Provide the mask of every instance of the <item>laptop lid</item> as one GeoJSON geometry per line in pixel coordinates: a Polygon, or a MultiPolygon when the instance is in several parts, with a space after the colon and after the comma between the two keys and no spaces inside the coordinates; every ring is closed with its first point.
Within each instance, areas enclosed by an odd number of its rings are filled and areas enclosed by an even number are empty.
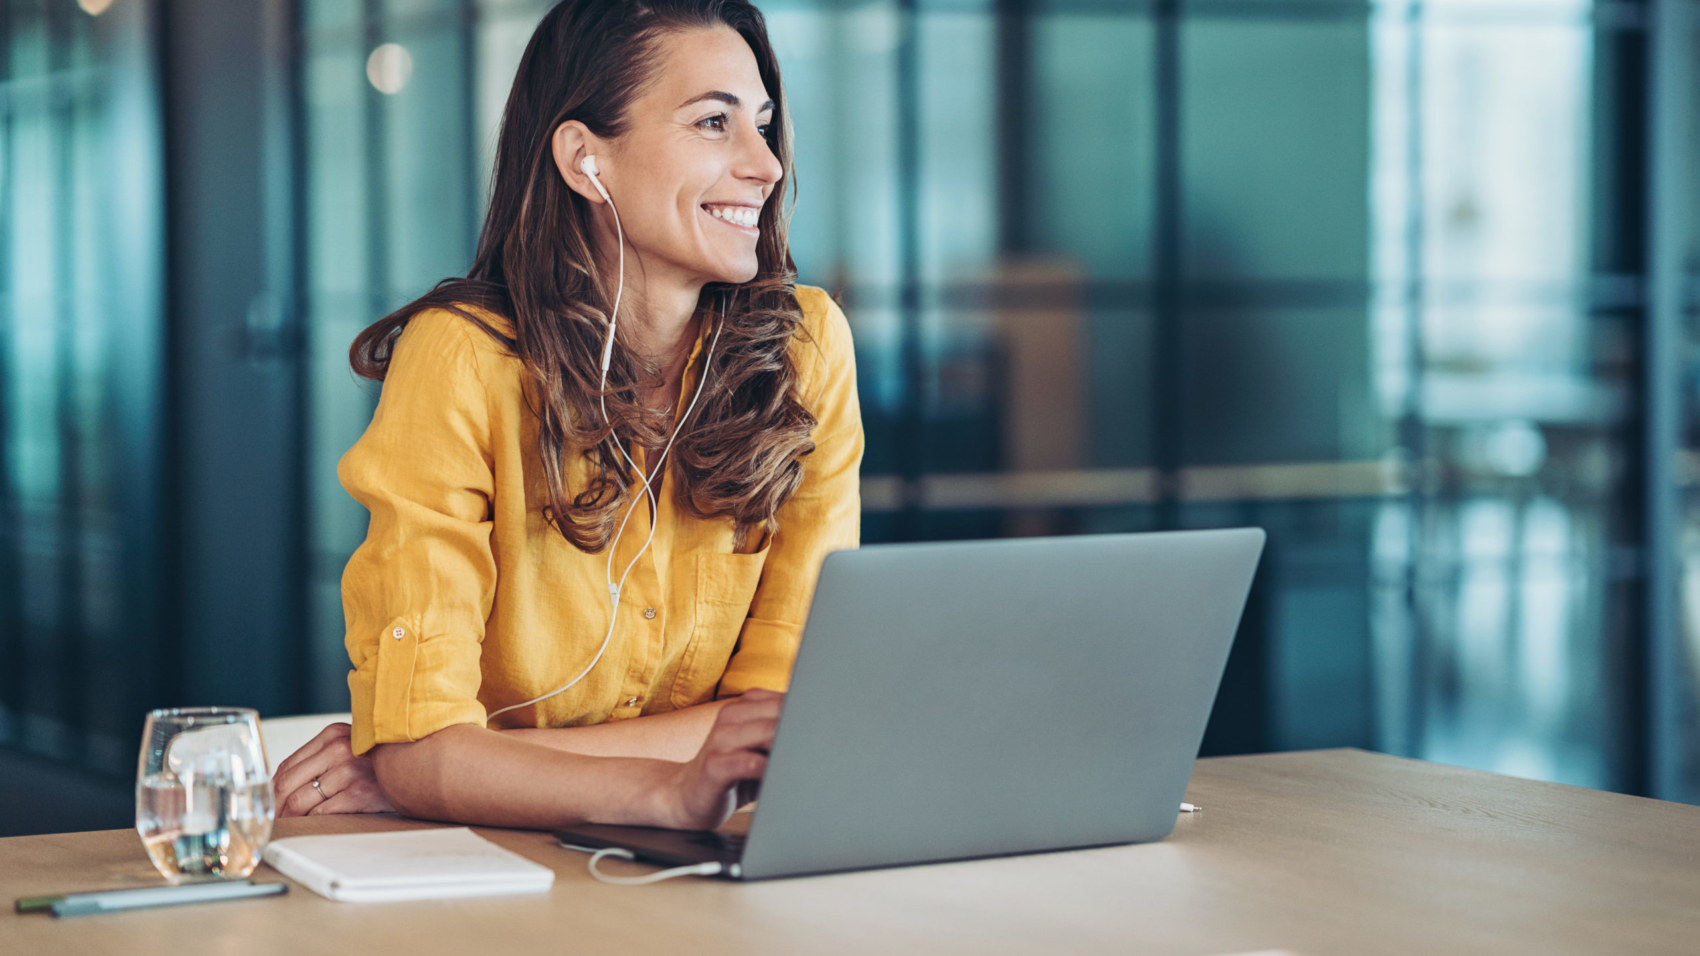
{"type": "Polygon", "coordinates": [[[743,858],[741,875],[748,879],[1163,839],[1172,830],[1265,539],[1260,529],[1224,530],[876,546],[830,554],[824,564],[743,858]]]}

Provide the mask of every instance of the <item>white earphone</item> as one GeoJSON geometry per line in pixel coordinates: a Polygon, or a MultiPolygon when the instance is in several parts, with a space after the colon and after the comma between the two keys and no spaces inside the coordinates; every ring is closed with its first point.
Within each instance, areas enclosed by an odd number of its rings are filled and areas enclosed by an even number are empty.
{"type": "MultiPolygon", "coordinates": [[[[609,330],[601,358],[601,368],[604,386],[607,372],[610,365],[618,313],[620,297],[623,292],[623,234],[616,206],[604,185],[600,182],[598,165],[594,156],[587,154],[580,162],[579,167],[595,189],[609,205],[614,214],[617,228],[620,261],[619,270],[619,282],[614,306],[610,320],[609,330]]],[[[605,406],[603,410],[605,422],[607,418],[605,406]]]]}
{"type": "Polygon", "coordinates": [[[606,189],[600,182],[599,178],[600,172],[595,156],[588,154],[581,160],[579,166],[580,170],[591,179],[592,184],[596,191],[612,204],[606,189]]]}
{"type": "MultiPolygon", "coordinates": [[[[535,704],[561,694],[581,681],[593,670],[609,646],[615,626],[623,587],[629,574],[653,542],[659,510],[657,499],[648,474],[635,462],[614,433],[612,441],[629,467],[638,474],[644,490],[628,510],[607,548],[608,557],[605,574],[611,605],[610,621],[604,640],[590,663],[568,683],[546,694],[490,713],[487,722],[504,713],[535,704]],[[643,545],[630,561],[616,582],[612,576],[613,555],[636,506],[647,499],[653,512],[649,533],[643,545]]],[[[623,232],[617,208],[605,186],[599,180],[600,171],[593,155],[586,155],[578,166],[614,213],[619,251],[617,289],[601,359],[598,401],[605,423],[610,422],[602,393],[605,389],[617,327],[618,315],[624,284],[624,251],[623,232]]],[[[690,403],[679,419],[655,465],[654,475],[664,476],[665,462],[675,441],[700,399],[708,379],[725,312],[722,307],[721,321],[716,322],[697,388],[690,403]]]]}

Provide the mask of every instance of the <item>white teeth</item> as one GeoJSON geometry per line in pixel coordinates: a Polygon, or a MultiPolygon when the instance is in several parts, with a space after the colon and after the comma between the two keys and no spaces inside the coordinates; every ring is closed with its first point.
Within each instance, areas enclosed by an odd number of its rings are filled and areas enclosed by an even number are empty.
{"type": "Polygon", "coordinates": [[[739,206],[708,205],[704,207],[713,217],[738,225],[752,228],[756,226],[759,215],[759,208],[739,206]]]}

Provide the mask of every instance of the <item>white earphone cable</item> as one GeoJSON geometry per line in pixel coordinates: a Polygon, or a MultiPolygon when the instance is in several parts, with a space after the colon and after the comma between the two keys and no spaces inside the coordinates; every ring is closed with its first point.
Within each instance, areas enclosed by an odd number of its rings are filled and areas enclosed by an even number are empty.
{"type": "MultiPolygon", "coordinates": [[[[486,723],[504,713],[539,703],[571,689],[593,670],[609,646],[616,624],[623,587],[632,570],[653,542],[659,512],[658,501],[648,473],[638,465],[620,442],[616,433],[611,432],[610,438],[627,465],[637,473],[642,486],[642,495],[635,499],[624,516],[607,548],[608,554],[605,570],[605,580],[610,596],[611,608],[609,625],[603,641],[590,663],[572,680],[547,694],[494,711],[488,715],[486,723]],[[613,580],[612,569],[616,549],[631,516],[644,500],[650,502],[652,517],[645,542],[624,569],[617,583],[613,580]]],[[[610,423],[604,396],[624,284],[624,254],[623,231],[617,207],[590,167],[584,170],[612,210],[616,223],[619,254],[619,279],[601,362],[598,401],[605,423],[610,423]]],[[[676,440],[700,400],[710,374],[713,357],[724,320],[723,314],[715,327],[704,361],[697,388],[656,462],[654,475],[664,476],[665,463],[676,440]]]]}

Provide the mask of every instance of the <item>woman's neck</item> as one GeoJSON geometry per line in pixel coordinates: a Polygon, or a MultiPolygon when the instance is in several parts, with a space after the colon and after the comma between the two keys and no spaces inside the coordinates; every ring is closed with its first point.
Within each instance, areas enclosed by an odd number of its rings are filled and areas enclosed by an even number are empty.
{"type": "Polygon", "coordinates": [[[650,387],[640,387],[640,400],[649,407],[671,409],[677,404],[685,369],[697,329],[695,321],[702,283],[680,280],[668,281],[652,273],[646,276],[629,261],[626,285],[620,309],[621,344],[662,374],[660,382],[650,387]]]}
{"type": "MultiPolygon", "coordinates": [[[[633,249],[625,258],[624,288],[619,311],[622,344],[646,362],[671,373],[677,365],[681,371],[692,341],[696,308],[704,281],[695,277],[676,273],[663,263],[646,263],[633,249]]],[[[619,260],[608,255],[605,265],[612,272],[619,260]]]]}
{"type": "Polygon", "coordinates": [[[675,378],[674,372],[680,371],[694,338],[696,309],[699,299],[701,286],[674,286],[658,289],[651,287],[634,289],[629,281],[621,309],[624,344],[647,362],[655,365],[675,378]]]}

